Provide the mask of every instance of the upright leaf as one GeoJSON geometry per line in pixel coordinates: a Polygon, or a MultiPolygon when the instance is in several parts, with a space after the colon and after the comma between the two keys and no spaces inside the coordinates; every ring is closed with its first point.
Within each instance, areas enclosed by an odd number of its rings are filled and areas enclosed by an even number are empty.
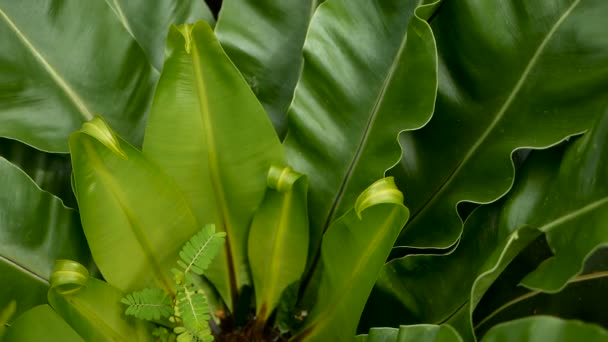
{"type": "Polygon", "coordinates": [[[78,201],[82,223],[93,257],[105,279],[112,285],[126,292],[153,286],[161,287],[169,293],[173,293],[173,283],[170,270],[175,267],[176,258],[181,247],[200,227],[185,198],[176,185],[158,166],[114,133],[98,116],[93,121],[84,124],[82,129],[70,137],[70,147],[74,173],[75,191],[78,201]]]}
{"type": "Polygon", "coordinates": [[[247,235],[252,216],[264,196],[266,174],[271,164],[285,164],[280,143],[263,109],[238,71],[230,61],[215,38],[208,24],[201,22],[196,24],[170,28],[167,46],[167,57],[157,89],[144,143],[144,152],[161,165],[185,193],[200,223],[214,223],[219,231],[226,231],[225,253],[216,258],[207,274],[230,308],[240,287],[250,283],[246,258],[247,235]]]}
{"type": "Polygon", "coordinates": [[[285,1],[267,0],[224,0],[222,6],[215,32],[225,51],[240,71],[272,120],[274,126],[280,136],[284,136],[286,129],[286,113],[293,96],[294,89],[300,73],[302,58],[302,50],[309,22],[315,7],[315,0],[289,0],[285,1]]]}
{"type": "Polygon", "coordinates": [[[508,191],[513,182],[514,171],[510,156],[518,147],[544,148],[555,144],[566,137],[587,130],[605,107],[608,82],[608,35],[604,34],[605,27],[604,16],[608,15],[608,2],[600,0],[566,0],[544,1],[508,0],[466,0],[445,2],[432,22],[439,54],[439,90],[434,118],[424,129],[414,132],[406,132],[400,139],[404,152],[400,165],[393,173],[399,186],[409,194],[406,204],[412,211],[412,218],[398,241],[399,245],[434,247],[446,247],[454,243],[462,231],[462,223],[456,211],[456,204],[463,201],[486,203],[494,201],[508,191]]]}
{"type": "Polygon", "coordinates": [[[145,51],[153,66],[159,71],[162,67],[164,56],[164,48],[168,30],[172,24],[178,24],[193,23],[200,20],[205,20],[212,26],[215,21],[211,12],[204,1],[200,0],[157,0],[153,1],[143,0],[105,0],[109,6],[113,9],[125,29],[135,38],[145,51]]]}
{"type": "Polygon", "coordinates": [[[56,269],[51,278],[51,288],[48,293],[48,301],[52,308],[86,341],[153,341],[151,334],[151,325],[135,318],[123,316],[124,308],[121,302],[122,292],[109,284],[91,277],[83,266],[75,262],[67,260],[59,260],[56,269]]]}
{"type": "Polygon", "coordinates": [[[91,267],[92,263],[90,253],[79,222],[78,213],[64,206],[60,199],[42,190],[22,171],[0,156],[0,219],[0,273],[2,277],[2,286],[0,286],[0,308],[5,308],[12,300],[16,301],[17,308],[14,317],[34,306],[45,303],[49,277],[53,270],[55,258],[71,258],[91,267]]]}
{"type": "Polygon", "coordinates": [[[0,0],[0,123],[0,136],[19,140],[42,150],[54,152],[68,152],[67,140],[70,134],[99,113],[132,143],[140,144],[143,136],[143,125],[157,75],[150,65],[144,52],[123,26],[114,11],[103,1],[75,1],[41,0],[22,1],[0,0]]]}
{"type": "Polygon", "coordinates": [[[80,342],[86,341],[81,337],[48,305],[44,304],[33,308],[16,319],[9,329],[4,337],[3,341],[20,342],[45,341],[80,342]]]}
{"type": "Polygon", "coordinates": [[[289,113],[288,122],[289,131],[284,143],[290,165],[310,178],[310,199],[311,239],[315,245],[329,225],[353,206],[358,195],[375,180],[383,177],[385,171],[398,162],[400,151],[396,138],[401,131],[421,127],[428,121],[433,110],[437,83],[435,42],[430,27],[425,20],[434,11],[436,4],[418,7],[419,0],[391,0],[387,1],[353,0],[328,0],[321,4],[313,17],[304,47],[304,66],[289,113]]]}
{"type": "Polygon", "coordinates": [[[321,263],[318,292],[315,303],[302,328],[291,340],[295,341],[350,341],[354,338],[359,318],[379,272],[403,224],[407,221],[409,211],[403,204],[403,195],[396,187],[391,178],[384,178],[374,183],[359,196],[354,208],[333,223],[329,231],[324,235],[321,250],[321,263]]]}
{"type": "Polygon", "coordinates": [[[257,320],[264,323],[278,304],[281,296],[288,286],[299,280],[305,269],[309,248],[309,235],[307,201],[307,178],[289,168],[280,168],[272,166],[268,175],[268,188],[262,203],[254,215],[249,236],[249,247],[248,252],[256,295],[257,320]]]}

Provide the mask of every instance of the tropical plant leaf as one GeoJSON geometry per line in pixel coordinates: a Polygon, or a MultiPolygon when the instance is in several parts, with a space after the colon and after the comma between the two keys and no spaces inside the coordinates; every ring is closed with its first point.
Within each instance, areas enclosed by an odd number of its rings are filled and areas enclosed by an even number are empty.
{"type": "Polygon", "coordinates": [[[86,341],[81,337],[48,305],[45,304],[34,307],[26,312],[13,322],[4,337],[3,341],[20,342],[45,341],[84,342],[86,341]]]}
{"type": "Polygon", "coordinates": [[[46,303],[46,294],[48,287],[48,280],[53,270],[55,258],[72,258],[92,268],[93,264],[80,224],[77,212],[64,206],[60,199],[42,190],[19,168],[0,157],[0,196],[0,272],[3,284],[0,288],[0,309],[5,307],[15,299],[17,307],[14,317],[37,305],[46,303]]]}
{"type": "Polygon", "coordinates": [[[175,265],[175,259],[184,243],[199,230],[199,225],[186,200],[174,182],[153,162],[113,132],[101,118],[97,117],[92,121],[84,124],[81,130],[74,133],[70,139],[70,146],[75,182],[75,191],[85,234],[94,259],[104,277],[109,283],[123,291],[128,292],[156,285],[170,294],[174,293],[171,271],[175,265]]]}
{"type": "Polygon", "coordinates": [[[402,326],[398,328],[372,328],[368,335],[359,335],[357,342],[462,342],[461,338],[453,328],[447,325],[429,325],[420,325],[402,326]]]}
{"type": "Polygon", "coordinates": [[[292,0],[286,1],[264,0],[224,0],[215,32],[227,54],[242,74],[270,117],[279,135],[283,137],[286,132],[286,113],[293,96],[294,89],[299,76],[302,62],[302,49],[309,22],[314,10],[314,0],[292,0]]]}
{"type": "Polygon", "coordinates": [[[0,0],[0,40],[2,44],[0,51],[0,122],[0,136],[18,140],[44,151],[59,152],[68,152],[68,136],[99,112],[130,142],[140,145],[143,135],[143,125],[157,75],[150,65],[144,52],[123,26],[119,19],[105,1],[72,2],[40,0],[22,1],[0,0]]]}
{"type": "Polygon", "coordinates": [[[121,23],[131,36],[135,38],[145,51],[153,66],[158,70],[162,69],[165,42],[169,28],[173,24],[180,24],[193,23],[200,20],[204,20],[213,26],[215,20],[211,12],[204,1],[194,0],[156,0],[152,2],[145,0],[105,0],[114,11],[121,23]]]}
{"type": "Polygon", "coordinates": [[[181,260],[178,260],[178,264],[183,268],[184,273],[193,272],[196,274],[201,275],[205,272],[211,263],[223,246],[225,236],[226,236],[225,232],[215,232],[215,226],[212,224],[208,224],[199,232],[195,235],[187,242],[179,253],[181,260]]]}
{"type": "Polygon", "coordinates": [[[505,323],[497,326],[490,330],[487,335],[483,338],[482,342],[517,342],[522,341],[535,342],[556,341],[554,342],[579,341],[599,342],[608,340],[608,331],[604,330],[597,326],[577,321],[566,321],[547,316],[540,316],[538,317],[528,318],[505,323]]]}
{"type": "Polygon", "coordinates": [[[309,247],[309,239],[307,201],[307,178],[289,168],[280,168],[272,166],[268,175],[268,187],[264,199],[255,214],[250,228],[248,253],[256,296],[257,320],[264,323],[278,304],[283,293],[289,285],[299,280],[305,269],[309,247]]]}
{"type": "Polygon", "coordinates": [[[295,341],[350,341],[354,338],[361,313],[378,274],[388,255],[402,225],[407,220],[409,212],[403,204],[403,195],[396,187],[391,178],[384,178],[374,183],[363,192],[357,200],[355,207],[333,223],[331,227],[324,236],[321,249],[321,267],[317,269],[319,282],[315,303],[301,329],[291,340],[295,341]]]}
{"type": "Polygon", "coordinates": [[[176,315],[181,318],[185,332],[196,338],[201,339],[208,338],[211,334],[208,322],[211,317],[209,313],[210,311],[205,295],[202,291],[198,291],[192,287],[180,287],[177,293],[176,300],[176,315]]]}
{"type": "Polygon", "coordinates": [[[160,164],[175,181],[187,197],[200,223],[214,223],[219,231],[225,231],[227,235],[224,252],[214,261],[206,274],[231,309],[241,286],[250,283],[246,254],[248,228],[254,212],[264,196],[267,172],[271,164],[284,165],[284,158],[280,143],[266,114],[245,81],[226,55],[207,24],[202,22],[196,24],[170,28],[167,45],[168,54],[156,92],[153,107],[146,131],[144,152],[160,164]]]}
{"type": "Polygon", "coordinates": [[[121,299],[122,303],[127,305],[127,308],[124,314],[133,316],[139,319],[148,320],[159,320],[162,318],[167,318],[173,314],[173,309],[171,297],[166,292],[161,289],[155,288],[151,288],[133,292],[121,299]]]}
{"type": "Polygon", "coordinates": [[[453,244],[462,232],[462,223],[456,211],[457,203],[465,201],[480,203],[491,203],[506,193],[513,183],[514,171],[510,156],[517,148],[542,148],[554,145],[566,137],[588,130],[604,109],[606,103],[605,90],[608,86],[608,38],[603,32],[605,24],[602,18],[608,13],[608,2],[593,0],[528,1],[498,0],[484,1],[467,0],[463,1],[445,1],[432,23],[439,54],[439,88],[434,118],[423,130],[403,133],[400,140],[404,153],[399,166],[390,174],[395,176],[398,185],[409,193],[406,204],[412,211],[412,217],[398,241],[398,245],[445,248],[453,244]]]}
{"type": "Polygon", "coordinates": [[[151,333],[152,327],[149,323],[130,317],[123,316],[124,308],[120,301],[123,296],[121,291],[102,281],[91,277],[83,266],[75,262],[67,260],[57,261],[57,267],[51,278],[51,287],[48,293],[48,301],[52,308],[86,341],[153,341],[151,333]]]}
{"type": "Polygon", "coordinates": [[[417,7],[420,1],[412,0],[371,1],[367,0],[328,0],[319,6],[312,19],[304,48],[304,66],[288,116],[288,134],[284,142],[289,164],[296,170],[308,176],[310,180],[309,200],[311,227],[311,242],[316,246],[322,234],[335,218],[339,217],[353,206],[358,195],[375,180],[384,176],[385,171],[398,162],[400,150],[396,139],[400,131],[422,127],[429,119],[433,111],[437,82],[436,51],[432,32],[426,20],[433,12],[437,4],[417,7]]]}

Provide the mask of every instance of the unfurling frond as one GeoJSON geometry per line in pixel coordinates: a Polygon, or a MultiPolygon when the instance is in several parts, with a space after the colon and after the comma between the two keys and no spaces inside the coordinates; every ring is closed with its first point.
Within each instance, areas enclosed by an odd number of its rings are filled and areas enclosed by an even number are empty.
{"type": "Polygon", "coordinates": [[[130,315],[143,320],[158,320],[162,318],[167,318],[173,314],[173,310],[171,297],[165,293],[162,289],[143,289],[145,290],[130,293],[120,301],[128,306],[124,314],[130,315]]]}
{"type": "Polygon", "coordinates": [[[188,287],[178,287],[175,311],[176,316],[180,318],[183,325],[183,329],[176,328],[176,333],[182,333],[182,339],[187,339],[188,334],[192,337],[192,341],[213,341],[208,322],[210,318],[210,309],[205,294],[200,290],[197,291],[193,286],[188,287]]]}
{"type": "Polygon", "coordinates": [[[185,274],[191,271],[199,275],[202,275],[212,261],[219,252],[224,240],[226,234],[222,232],[215,233],[215,226],[211,224],[205,226],[202,230],[191,238],[184,246],[179,254],[181,258],[178,263],[183,269],[185,274]]]}

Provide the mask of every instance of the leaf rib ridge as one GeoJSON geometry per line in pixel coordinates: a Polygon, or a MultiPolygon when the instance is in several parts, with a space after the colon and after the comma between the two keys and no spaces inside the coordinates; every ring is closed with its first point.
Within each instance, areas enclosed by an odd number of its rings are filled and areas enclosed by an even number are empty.
{"type": "MultiPolygon", "coordinates": [[[[527,65],[505,101],[488,127],[467,152],[458,165],[436,192],[415,212],[412,214],[409,224],[413,223],[421,212],[438,198],[446,189],[483,143],[496,126],[504,116],[517,95],[521,90],[525,81],[541,56],[554,34],[582,0],[575,0],[560,17],[552,27],[535,51],[527,65]]],[[[504,191],[503,196],[510,188],[512,185],[504,191]]]]}
{"type": "Polygon", "coordinates": [[[35,278],[46,284],[48,287],[49,283],[49,280],[45,278],[41,275],[19,264],[6,256],[0,255],[0,261],[7,263],[18,269],[23,271],[29,274],[35,278]]]}
{"type": "Polygon", "coordinates": [[[0,7],[0,16],[23,44],[32,55],[48,73],[56,84],[61,88],[84,119],[86,121],[92,120],[94,116],[85,103],[79,96],[54,68],[35,47],[28,38],[0,7]]]}

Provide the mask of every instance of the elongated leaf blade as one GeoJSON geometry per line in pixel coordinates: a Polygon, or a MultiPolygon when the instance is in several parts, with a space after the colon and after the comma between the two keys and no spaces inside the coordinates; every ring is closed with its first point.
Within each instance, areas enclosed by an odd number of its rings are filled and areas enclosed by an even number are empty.
{"type": "Polygon", "coordinates": [[[33,308],[22,315],[18,319],[14,321],[4,337],[3,341],[23,342],[42,341],[84,342],[85,340],[76,333],[49,305],[45,304],[33,308]]]}
{"type": "Polygon", "coordinates": [[[92,268],[92,261],[80,224],[77,212],[64,206],[60,199],[42,190],[22,171],[5,159],[0,157],[0,217],[0,274],[2,274],[2,286],[0,286],[0,309],[5,307],[15,299],[17,307],[14,317],[34,306],[45,303],[49,277],[53,270],[55,258],[72,258],[92,268]]]}
{"type": "Polygon", "coordinates": [[[169,28],[173,24],[180,24],[193,23],[200,20],[204,20],[213,26],[215,20],[205,1],[191,0],[156,0],[152,2],[145,0],[105,0],[115,13],[124,27],[135,39],[142,47],[154,67],[159,71],[162,67],[164,56],[164,50],[165,42],[169,28]]]}
{"type": "Polygon", "coordinates": [[[521,341],[536,342],[553,341],[557,342],[576,341],[586,341],[595,342],[606,341],[608,338],[608,331],[597,326],[576,321],[567,321],[547,316],[539,316],[541,317],[528,318],[510,322],[494,327],[482,340],[482,342],[512,342],[521,341]]]}
{"type": "Polygon", "coordinates": [[[248,253],[256,296],[257,321],[264,322],[270,315],[278,304],[282,294],[289,285],[299,280],[305,269],[309,247],[309,235],[307,203],[307,178],[289,168],[281,168],[271,167],[268,178],[268,187],[264,199],[255,214],[250,228],[248,253]]]}
{"type": "Polygon", "coordinates": [[[173,283],[170,270],[174,268],[178,253],[184,243],[199,230],[198,223],[185,198],[176,185],[158,166],[116,134],[98,117],[91,122],[84,125],[82,130],[74,133],[69,141],[74,173],[76,195],[78,200],[83,227],[94,259],[105,279],[114,286],[126,292],[153,286],[162,288],[169,293],[173,293],[173,283]]]}
{"type": "Polygon", "coordinates": [[[54,152],[68,152],[68,136],[96,114],[101,114],[131,143],[140,144],[143,136],[143,125],[157,75],[150,65],[144,52],[123,26],[113,10],[103,1],[72,2],[39,0],[23,1],[1,0],[0,5],[0,88],[0,136],[16,139],[42,150],[54,152]]]}
{"type": "Polygon", "coordinates": [[[430,27],[424,19],[432,13],[437,4],[417,8],[419,1],[328,0],[319,6],[312,19],[304,48],[304,66],[289,113],[288,122],[288,135],[284,142],[289,164],[310,178],[310,193],[309,200],[311,227],[311,239],[315,245],[331,222],[351,208],[359,194],[375,180],[384,176],[385,171],[398,162],[400,150],[396,139],[400,131],[422,127],[429,119],[433,110],[437,83],[435,43],[430,27]]]}
{"type": "Polygon", "coordinates": [[[302,50],[309,22],[314,10],[314,0],[290,0],[286,1],[264,0],[226,0],[222,2],[222,7],[215,32],[227,54],[242,74],[270,117],[279,135],[284,136],[286,129],[286,113],[293,96],[294,89],[299,76],[302,62],[302,50]]]}
{"type": "Polygon", "coordinates": [[[199,221],[204,224],[214,223],[218,230],[227,232],[225,250],[212,264],[207,275],[230,308],[237,295],[239,288],[250,283],[246,258],[248,228],[255,210],[263,198],[267,171],[272,164],[281,165],[285,163],[280,143],[267,116],[244,80],[224,52],[207,23],[201,22],[193,25],[174,27],[170,30],[167,45],[168,56],[157,89],[144,143],[144,152],[161,165],[185,193],[199,221]]]}
{"type": "Polygon", "coordinates": [[[398,328],[371,328],[369,334],[361,341],[368,342],[412,342],[416,341],[425,342],[462,342],[461,338],[458,334],[452,327],[445,325],[429,325],[420,325],[402,326],[398,328]]]}
{"type": "Polygon", "coordinates": [[[462,231],[462,223],[456,211],[457,202],[465,201],[484,203],[492,202],[506,193],[513,183],[514,171],[510,156],[517,147],[544,148],[555,144],[566,137],[589,129],[597,117],[603,112],[606,101],[605,90],[608,86],[608,38],[603,32],[605,25],[603,18],[608,12],[608,2],[592,0],[528,1],[496,0],[487,1],[468,0],[464,1],[445,1],[433,22],[439,56],[439,90],[434,118],[424,129],[403,134],[400,141],[405,152],[398,169],[393,172],[398,184],[412,195],[405,204],[412,209],[412,218],[398,241],[399,245],[444,248],[454,243],[462,231]]]}
{"type": "Polygon", "coordinates": [[[392,178],[385,178],[374,183],[358,198],[356,206],[335,222],[324,236],[321,249],[321,262],[318,291],[315,303],[303,327],[291,340],[295,341],[351,341],[354,337],[360,316],[378,274],[387,257],[403,223],[407,220],[409,212],[403,204],[403,194],[396,188],[392,178]]]}

